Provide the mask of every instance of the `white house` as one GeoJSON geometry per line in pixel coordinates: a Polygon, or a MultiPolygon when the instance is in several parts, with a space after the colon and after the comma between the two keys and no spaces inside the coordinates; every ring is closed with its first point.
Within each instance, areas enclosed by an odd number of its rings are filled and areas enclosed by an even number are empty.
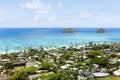
{"type": "Polygon", "coordinates": [[[71,65],[69,64],[65,64],[67,65],[60,66],[60,68],[65,69],[69,67],[71,65]]]}
{"type": "Polygon", "coordinates": [[[112,73],[117,76],[120,76],[120,69],[119,69],[115,71],[112,73]]]}
{"type": "Polygon", "coordinates": [[[97,72],[99,73],[94,73],[92,74],[96,77],[104,77],[109,76],[109,73],[97,72]]]}

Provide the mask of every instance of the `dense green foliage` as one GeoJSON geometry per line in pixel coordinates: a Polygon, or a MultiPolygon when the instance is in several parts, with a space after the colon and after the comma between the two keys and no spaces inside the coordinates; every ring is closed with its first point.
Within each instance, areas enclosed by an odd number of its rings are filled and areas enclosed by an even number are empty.
{"type": "Polygon", "coordinates": [[[91,59],[91,63],[94,64],[98,64],[102,66],[103,67],[107,66],[108,64],[108,60],[106,58],[102,57],[100,58],[95,58],[91,59]]]}
{"type": "Polygon", "coordinates": [[[56,67],[52,64],[54,63],[48,62],[43,62],[39,65],[44,69],[49,70],[51,70],[56,67]]]}
{"type": "Polygon", "coordinates": [[[31,67],[26,67],[25,69],[27,74],[31,75],[36,73],[36,69],[37,70],[39,69],[37,67],[29,66],[31,67]]]}
{"type": "Polygon", "coordinates": [[[13,69],[14,66],[12,62],[8,62],[3,64],[3,69],[13,69]]]}
{"type": "Polygon", "coordinates": [[[30,80],[26,77],[28,77],[28,75],[25,70],[20,69],[16,71],[17,72],[13,74],[11,80],[30,80]]]}
{"type": "Polygon", "coordinates": [[[56,73],[51,74],[47,75],[41,75],[40,78],[42,80],[77,80],[78,71],[73,70],[69,69],[65,69],[67,70],[60,70],[56,73]]]}

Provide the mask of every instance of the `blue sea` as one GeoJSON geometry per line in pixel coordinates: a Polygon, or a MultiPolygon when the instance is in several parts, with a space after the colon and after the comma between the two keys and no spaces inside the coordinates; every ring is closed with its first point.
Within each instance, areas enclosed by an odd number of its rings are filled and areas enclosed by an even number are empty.
{"type": "Polygon", "coordinates": [[[1,28],[0,31],[0,52],[4,52],[6,48],[9,48],[9,51],[16,51],[18,46],[19,47],[22,49],[26,47],[31,47],[36,48],[42,45],[43,46],[51,47],[58,46],[56,47],[63,46],[68,46],[72,44],[78,43],[81,44],[85,44],[92,41],[92,42],[99,43],[106,42],[104,41],[111,42],[120,42],[120,28],[108,28],[104,29],[109,33],[99,34],[101,33],[96,33],[97,28],[72,28],[78,32],[72,33],[61,33],[62,30],[66,28],[1,28]]]}

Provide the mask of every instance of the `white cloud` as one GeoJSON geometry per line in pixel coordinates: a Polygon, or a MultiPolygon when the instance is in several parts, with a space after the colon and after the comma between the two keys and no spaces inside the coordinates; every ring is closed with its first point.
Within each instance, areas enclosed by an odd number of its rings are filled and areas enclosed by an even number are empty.
{"type": "Polygon", "coordinates": [[[40,5],[42,4],[38,1],[40,0],[34,0],[31,2],[22,3],[19,5],[23,8],[30,9],[37,9],[39,6],[40,5]]]}
{"type": "Polygon", "coordinates": [[[93,15],[89,13],[80,13],[80,19],[90,19],[93,15]]]}
{"type": "Polygon", "coordinates": [[[0,11],[0,21],[3,22],[7,19],[7,16],[5,12],[0,11]]]}
{"type": "Polygon", "coordinates": [[[36,12],[41,14],[42,13],[47,13],[51,12],[53,8],[52,8],[51,4],[46,4],[42,2],[39,0],[33,0],[30,2],[22,3],[21,2],[20,7],[28,9],[35,10],[36,12]]]}
{"type": "Polygon", "coordinates": [[[58,8],[60,8],[64,6],[62,2],[58,2],[58,5],[57,3],[58,8]]]}
{"type": "Polygon", "coordinates": [[[37,15],[32,18],[34,19],[32,20],[37,21],[41,19],[41,15],[37,15]]]}
{"type": "Polygon", "coordinates": [[[48,18],[48,22],[55,22],[57,20],[55,18],[51,17],[52,18],[48,18]]]}
{"type": "Polygon", "coordinates": [[[46,20],[45,21],[51,22],[55,22],[56,20],[56,18],[51,18],[51,16],[50,16],[54,11],[59,9],[63,7],[63,3],[62,2],[54,3],[55,4],[51,3],[53,4],[49,3],[45,3],[40,0],[30,0],[24,3],[20,3],[19,6],[24,9],[28,9],[27,10],[31,12],[29,14],[28,12],[26,16],[29,15],[33,15],[29,17],[26,18],[28,19],[24,18],[26,19],[22,21],[30,21],[34,22],[35,20],[35,22],[43,20],[42,21],[46,20]],[[48,18],[45,17],[48,16],[48,18]]]}

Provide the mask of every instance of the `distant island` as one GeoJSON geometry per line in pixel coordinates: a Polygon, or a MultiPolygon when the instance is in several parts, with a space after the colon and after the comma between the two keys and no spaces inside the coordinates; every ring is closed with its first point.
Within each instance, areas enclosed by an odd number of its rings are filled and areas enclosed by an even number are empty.
{"type": "Polygon", "coordinates": [[[71,28],[67,28],[67,29],[62,30],[62,33],[72,33],[77,32],[75,30],[71,28]]]}
{"type": "Polygon", "coordinates": [[[97,30],[96,33],[107,33],[107,31],[105,29],[101,28],[97,30]]]}

